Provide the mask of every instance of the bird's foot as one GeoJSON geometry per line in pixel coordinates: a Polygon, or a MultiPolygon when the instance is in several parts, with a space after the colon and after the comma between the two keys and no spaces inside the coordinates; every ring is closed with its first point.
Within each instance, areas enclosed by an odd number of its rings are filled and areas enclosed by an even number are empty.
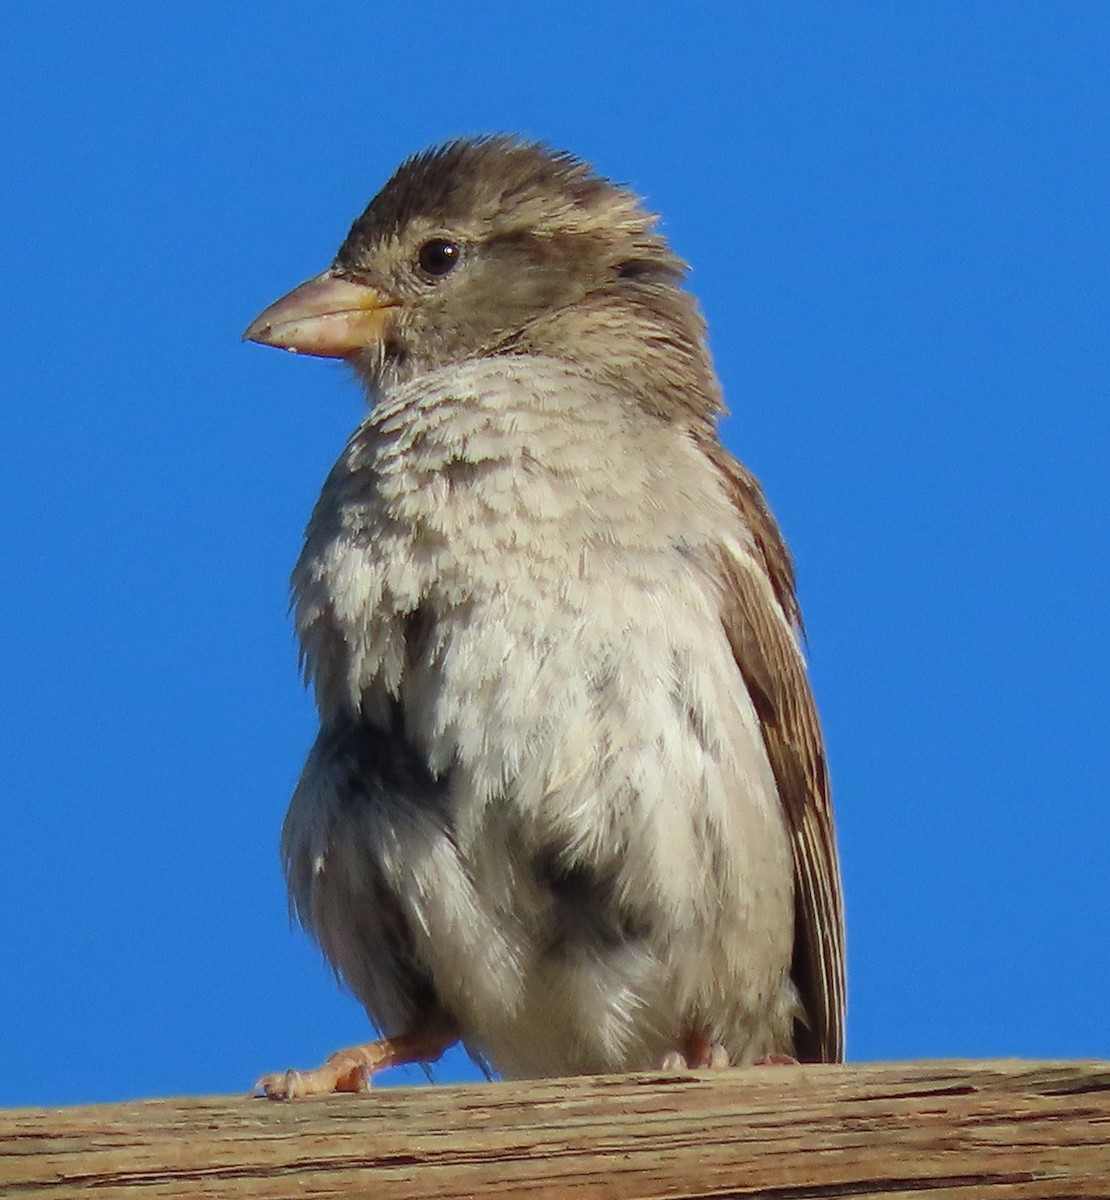
{"type": "Polygon", "coordinates": [[[776,1053],[762,1057],[753,1063],[754,1066],[796,1066],[800,1065],[800,1060],[788,1054],[776,1053]]]}
{"type": "Polygon", "coordinates": [[[727,1049],[720,1042],[712,1042],[703,1034],[691,1034],[686,1037],[681,1047],[670,1050],[664,1055],[660,1069],[667,1071],[695,1069],[721,1069],[731,1066],[727,1049]]]}
{"type": "Polygon", "coordinates": [[[343,1092],[364,1092],[371,1089],[373,1074],[391,1067],[415,1063],[424,1064],[435,1062],[452,1043],[459,1039],[457,1029],[437,1025],[412,1031],[394,1038],[386,1038],[337,1051],[320,1066],[310,1070],[288,1070],[265,1075],[255,1085],[253,1091],[275,1100],[294,1099],[309,1096],[343,1092]]]}

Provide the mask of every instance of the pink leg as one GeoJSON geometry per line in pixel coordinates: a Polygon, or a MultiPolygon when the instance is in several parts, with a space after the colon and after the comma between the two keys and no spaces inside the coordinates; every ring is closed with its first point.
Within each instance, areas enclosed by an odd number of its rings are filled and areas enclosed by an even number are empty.
{"type": "Polygon", "coordinates": [[[454,1027],[439,1024],[413,1030],[394,1038],[387,1038],[337,1051],[319,1067],[307,1071],[290,1070],[264,1075],[253,1088],[271,1099],[288,1099],[339,1092],[362,1092],[370,1089],[373,1074],[390,1067],[414,1063],[424,1064],[436,1061],[448,1047],[458,1040],[458,1032],[454,1027]]]}

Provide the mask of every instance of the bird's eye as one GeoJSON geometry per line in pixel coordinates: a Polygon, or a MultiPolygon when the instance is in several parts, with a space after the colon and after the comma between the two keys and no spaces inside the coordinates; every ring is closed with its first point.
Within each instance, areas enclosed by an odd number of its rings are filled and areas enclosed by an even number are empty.
{"type": "Polygon", "coordinates": [[[460,259],[460,248],[457,243],[445,238],[432,238],[421,246],[418,256],[418,264],[422,272],[433,278],[442,278],[452,271],[460,259]]]}

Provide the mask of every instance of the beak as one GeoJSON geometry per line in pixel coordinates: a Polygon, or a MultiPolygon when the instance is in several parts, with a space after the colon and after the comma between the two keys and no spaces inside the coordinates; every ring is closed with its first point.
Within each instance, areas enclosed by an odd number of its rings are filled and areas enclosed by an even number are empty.
{"type": "Polygon", "coordinates": [[[253,321],[243,334],[243,340],[276,347],[307,355],[345,359],[372,344],[383,340],[385,327],[397,303],[372,288],[335,275],[330,270],[302,284],[267,308],[253,321]]]}

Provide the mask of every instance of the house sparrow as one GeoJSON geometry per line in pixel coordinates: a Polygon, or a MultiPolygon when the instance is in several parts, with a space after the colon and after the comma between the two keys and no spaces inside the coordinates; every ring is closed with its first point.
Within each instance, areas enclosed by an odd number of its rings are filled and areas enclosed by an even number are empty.
{"type": "Polygon", "coordinates": [[[406,160],[352,227],[332,266],[263,311],[244,338],[301,353],[347,360],[365,385],[371,406],[322,488],[292,580],[296,626],[322,724],[283,824],[282,850],[292,907],[384,1037],[334,1055],[319,1069],[267,1075],[258,1086],[272,1098],[366,1088],[374,1071],[404,1062],[431,1062],[458,1039],[479,1062],[509,1078],[842,1058],[844,1003],[842,904],[824,748],[798,642],[799,617],[790,557],[756,480],[717,440],[722,401],[696,302],[682,287],[686,271],[636,197],[569,155],[510,137],[455,141],[406,160]]]}

